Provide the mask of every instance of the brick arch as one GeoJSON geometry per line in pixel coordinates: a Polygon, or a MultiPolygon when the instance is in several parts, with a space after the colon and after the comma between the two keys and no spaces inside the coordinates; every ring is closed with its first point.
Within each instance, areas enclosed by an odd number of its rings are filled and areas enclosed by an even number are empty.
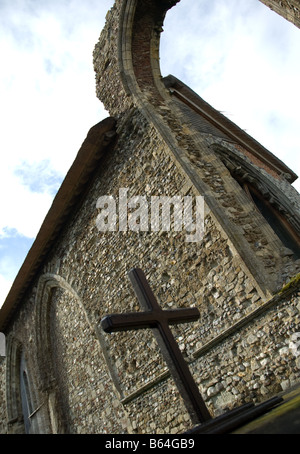
{"type": "Polygon", "coordinates": [[[159,52],[160,31],[167,11],[181,0],[117,0],[108,15],[106,24],[94,51],[94,68],[96,73],[97,89],[97,95],[111,115],[119,116],[121,112],[133,105],[141,107],[145,97],[153,101],[153,97],[149,93],[155,94],[155,98],[159,97],[159,93],[164,87],[160,85],[159,52]],[[112,92],[118,93],[112,97],[112,92]],[[159,84],[159,90],[155,89],[159,84]]]}
{"type": "Polygon", "coordinates": [[[121,73],[125,87],[137,96],[145,95],[148,100],[155,104],[159,103],[159,97],[164,98],[164,87],[161,83],[161,77],[159,61],[159,50],[160,36],[163,24],[167,11],[177,4],[180,0],[162,0],[158,1],[144,0],[131,0],[127,2],[124,2],[120,20],[119,41],[119,53],[121,73]]]}

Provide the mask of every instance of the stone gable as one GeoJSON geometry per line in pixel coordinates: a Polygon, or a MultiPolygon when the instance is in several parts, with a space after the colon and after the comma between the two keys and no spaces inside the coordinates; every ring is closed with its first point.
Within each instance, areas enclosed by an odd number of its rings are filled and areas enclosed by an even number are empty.
{"type": "Polygon", "coordinates": [[[0,432],[21,433],[26,430],[32,433],[181,433],[191,428],[193,423],[150,330],[105,334],[99,324],[106,314],[139,311],[139,306],[127,276],[128,271],[136,266],[143,269],[162,309],[198,307],[201,319],[193,323],[174,326],[172,330],[210,412],[214,417],[249,401],[260,402],[299,382],[300,369],[297,339],[300,332],[300,305],[298,244],[300,232],[300,197],[290,184],[297,178],[293,171],[174,77],[161,79],[158,60],[159,38],[165,14],[177,1],[118,0],[107,16],[107,22],[94,51],[97,94],[112,116],[92,128],[82,146],[54,201],[53,205],[0,313],[0,328],[7,336],[7,356],[0,364],[0,432]],[[100,231],[97,222],[101,210],[99,198],[108,196],[120,206],[120,190],[126,190],[128,200],[142,196],[149,204],[152,197],[204,198],[204,234],[198,242],[187,242],[185,230],[175,230],[173,221],[169,230],[132,228],[135,211],[127,205],[126,219],[118,217],[114,230],[100,231]],[[291,250],[254,203],[257,197],[288,230],[284,233],[291,238],[291,250]],[[28,388],[21,387],[20,370],[27,373],[28,388]],[[31,414],[24,414],[23,398],[30,402],[31,414]]]}

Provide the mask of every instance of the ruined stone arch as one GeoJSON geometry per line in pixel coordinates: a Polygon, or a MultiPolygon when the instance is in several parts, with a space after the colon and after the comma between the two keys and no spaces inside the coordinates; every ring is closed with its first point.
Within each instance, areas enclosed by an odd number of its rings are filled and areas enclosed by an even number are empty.
{"type": "MultiPolygon", "coordinates": [[[[265,250],[258,253],[255,242],[244,229],[242,224],[235,221],[214,187],[214,182],[218,179],[228,197],[235,198],[236,187],[230,174],[224,171],[224,163],[212,152],[208,153],[206,140],[197,128],[190,125],[188,120],[175,101],[173,87],[166,86],[161,74],[159,60],[160,36],[167,11],[177,4],[179,0],[117,0],[107,16],[107,21],[94,51],[94,67],[96,75],[96,89],[97,95],[111,115],[116,117],[121,124],[132,114],[139,111],[167,145],[167,152],[175,163],[178,171],[185,176],[187,183],[191,185],[196,195],[204,197],[207,209],[213,216],[222,232],[241,259],[248,275],[255,280],[262,294],[268,297],[278,290],[281,284],[278,272],[282,266],[281,243],[274,235],[269,238],[270,227],[263,221],[265,250]],[[199,166],[191,164],[193,155],[197,155],[199,166]],[[272,268],[269,258],[272,251],[272,268]]],[[[250,204],[244,205],[244,198],[238,200],[239,208],[245,214],[245,218],[253,215],[256,223],[261,225],[261,216],[251,213],[250,204]]]]}
{"type": "Polygon", "coordinates": [[[117,0],[109,13],[110,17],[107,26],[104,30],[94,51],[94,62],[97,84],[97,95],[111,115],[119,115],[121,106],[124,110],[133,105],[138,105],[145,108],[144,114],[148,113],[145,101],[157,103],[157,97],[168,95],[161,81],[159,62],[159,50],[160,34],[165,16],[168,10],[180,0],[133,0],[123,1],[117,0]],[[111,95],[113,89],[118,93],[118,97],[111,95]],[[113,82],[110,76],[112,71],[115,73],[113,82]]]}

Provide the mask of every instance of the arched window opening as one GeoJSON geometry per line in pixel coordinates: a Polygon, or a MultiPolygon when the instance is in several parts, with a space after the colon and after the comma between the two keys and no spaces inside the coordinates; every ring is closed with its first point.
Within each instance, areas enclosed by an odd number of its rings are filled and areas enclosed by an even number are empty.
{"type": "Polygon", "coordinates": [[[248,197],[255,205],[257,210],[261,213],[283,244],[294,253],[294,259],[300,259],[300,237],[290,225],[288,221],[285,218],[269,201],[265,199],[259,191],[248,182],[244,182],[237,180],[242,187],[246,193],[248,197]]]}
{"type": "Polygon", "coordinates": [[[20,364],[20,387],[21,399],[23,418],[24,419],[25,433],[29,434],[32,433],[32,425],[31,416],[33,412],[33,406],[29,380],[28,375],[26,363],[24,356],[24,353],[22,353],[20,364]]]}

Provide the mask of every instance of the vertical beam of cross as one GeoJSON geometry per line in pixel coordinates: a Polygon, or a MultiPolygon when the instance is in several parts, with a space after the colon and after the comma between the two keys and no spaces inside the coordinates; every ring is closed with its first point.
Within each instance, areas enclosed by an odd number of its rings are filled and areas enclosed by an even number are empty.
{"type": "Polygon", "coordinates": [[[145,312],[140,312],[108,315],[101,320],[101,326],[104,331],[110,333],[118,331],[136,330],[148,328],[151,328],[172,376],[183,399],[192,421],[195,424],[202,423],[211,419],[211,416],[204,402],[187,364],[171,331],[169,325],[189,322],[197,320],[200,314],[197,308],[166,310],[161,309],[149,285],[142,270],[138,269],[133,269],[128,274],[141,307],[145,312]]]}

